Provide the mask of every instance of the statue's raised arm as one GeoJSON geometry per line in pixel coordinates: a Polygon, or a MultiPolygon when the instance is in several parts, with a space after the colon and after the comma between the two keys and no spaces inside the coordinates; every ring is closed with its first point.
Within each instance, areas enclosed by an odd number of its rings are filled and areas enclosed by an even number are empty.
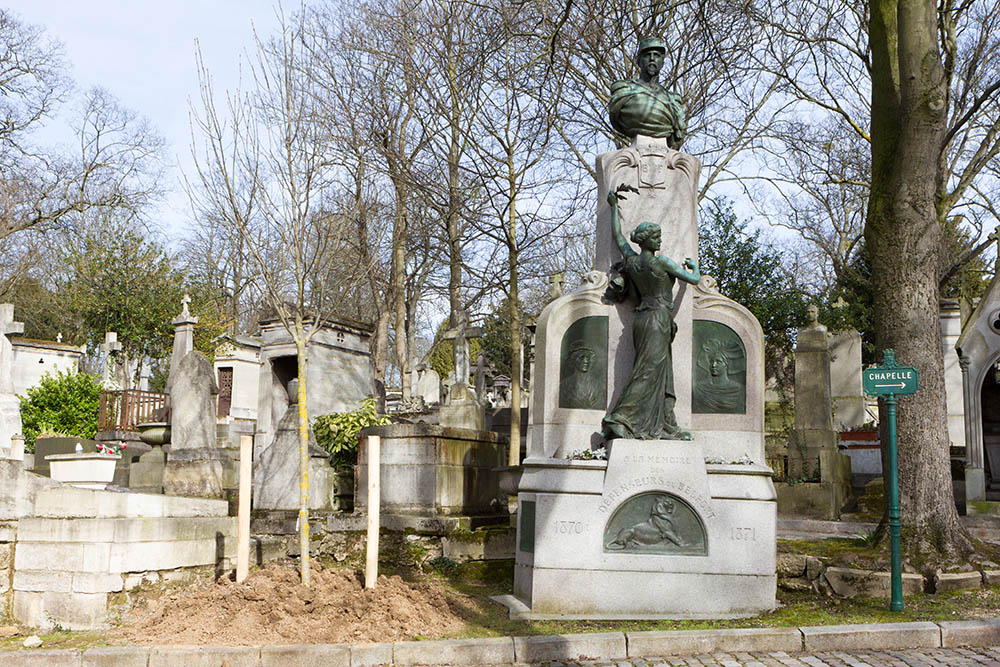
{"type": "Polygon", "coordinates": [[[656,37],[649,37],[640,41],[635,58],[640,77],[613,82],[610,89],[609,114],[611,124],[619,132],[631,139],[640,134],[657,138],[666,138],[669,148],[678,149],[685,138],[686,120],[680,96],[658,84],[658,77],[663,65],[666,50],[663,41],[656,37]]]}

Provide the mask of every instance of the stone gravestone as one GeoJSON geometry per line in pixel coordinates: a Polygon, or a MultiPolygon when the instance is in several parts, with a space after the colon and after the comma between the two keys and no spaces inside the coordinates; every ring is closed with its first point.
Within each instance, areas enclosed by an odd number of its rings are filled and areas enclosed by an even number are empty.
{"type": "Polygon", "coordinates": [[[854,328],[831,335],[829,343],[831,363],[831,387],[834,427],[840,431],[847,431],[861,427],[865,423],[867,415],[862,387],[861,335],[854,328]]]}
{"type": "MultiPolygon", "coordinates": [[[[258,453],[254,483],[254,509],[291,510],[299,508],[299,484],[300,480],[298,406],[298,379],[292,379],[288,387],[288,407],[277,424],[275,435],[271,442],[258,453]]],[[[310,509],[327,509],[328,498],[324,497],[324,489],[329,486],[329,480],[324,479],[332,474],[332,469],[328,462],[328,455],[315,444],[315,437],[310,427],[309,436],[310,509]]]]}
{"type": "Polygon", "coordinates": [[[462,315],[456,327],[447,331],[442,337],[446,340],[452,340],[455,371],[454,381],[449,385],[444,404],[440,408],[439,421],[442,426],[457,428],[465,428],[480,431],[485,430],[485,408],[467,381],[471,371],[469,355],[468,338],[483,336],[481,327],[468,327],[466,316],[462,315]]]}
{"type": "Polygon", "coordinates": [[[23,323],[14,321],[14,304],[0,304],[0,457],[9,457],[12,453],[12,437],[21,435],[22,425],[20,414],[20,401],[14,393],[13,378],[13,347],[8,337],[12,334],[23,333],[24,327],[23,323]]]}
{"type": "Polygon", "coordinates": [[[434,369],[430,368],[425,365],[421,365],[418,369],[419,376],[417,384],[417,394],[423,397],[426,404],[436,404],[440,402],[441,384],[439,375],[434,369]]]}
{"type": "Polygon", "coordinates": [[[170,390],[171,410],[171,449],[167,459],[163,480],[164,492],[169,495],[177,495],[216,498],[222,496],[223,456],[217,446],[216,433],[217,394],[218,390],[213,366],[201,352],[193,350],[185,355],[176,368],[170,369],[173,382],[170,390]]]}
{"type": "Polygon", "coordinates": [[[812,304],[808,308],[810,323],[798,331],[795,350],[795,404],[794,429],[788,448],[788,477],[802,478],[813,483],[778,486],[779,509],[782,513],[826,519],[838,519],[842,507],[849,497],[851,485],[850,458],[839,452],[839,434],[833,427],[832,408],[831,362],[828,330],[817,320],[818,308],[812,304]]]}
{"type": "Polygon", "coordinates": [[[630,146],[597,157],[598,191],[597,245],[594,265],[580,289],[553,300],[538,317],[528,447],[519,486],[514,594],[507,605],[525,618],[673,618],[745,616],[775,608],[776,504],[770,469],[763,465],[763,332],[748,310],[722,295],[685,258],[697,257],[697,203],[699,161],[677,149],[684,125],[678,97],[651,81],[663,59],[663,42],[647,38],[638,49],[641,78],[612,85],[612,124],[633,140],[630,146]],[[608,413],[624,415],[622,395],[635,399],[636,414],[658,416],[639,437],[605,437],[608,413]],[[630,232],[648,221],[660,226],[659,247],[654,251],[656,235],[648,225],[631,240],[638,245],[627,251],[630,232]],[[617,208],[622,237],[617,239],[610,193],[622,193],[617,208]],[[645,116],[673,119],[661,134],[645,116]],[[622,293],[620,275],[630,298],[612,304],[605,295],[622,293]],[[674,439],[662,439],[671,410],[674,439]],[[637,395],[634,386],[651,386],[647,395],[637,395]],[[641,102],[622,101],[622,90],[641,102]],[[673,392],[666,373],[672,371],[673,392]]]}

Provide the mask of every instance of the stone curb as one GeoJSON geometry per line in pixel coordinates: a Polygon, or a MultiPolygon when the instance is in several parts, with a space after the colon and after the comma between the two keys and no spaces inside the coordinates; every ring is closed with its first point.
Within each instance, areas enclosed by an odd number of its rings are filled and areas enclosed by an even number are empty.
{"type": "Polygon", "coordinates": [[[185,667],[218,666],[225,660],[231,667],[294,667],[319,664],[340,667],[366,667],[378,665],[496,665],[550,661],[603,660],[719,652],[865,650],[890,650],[912,648],[946,648],[1000,645],[1000,619],[977,621],[926,622],[740,629],[601,633],[346,645],[235,646],[168,646],[100,647],[62,650],[42,649],[0,651],[0,667],[156,667],[181,664],[185,667]]]}

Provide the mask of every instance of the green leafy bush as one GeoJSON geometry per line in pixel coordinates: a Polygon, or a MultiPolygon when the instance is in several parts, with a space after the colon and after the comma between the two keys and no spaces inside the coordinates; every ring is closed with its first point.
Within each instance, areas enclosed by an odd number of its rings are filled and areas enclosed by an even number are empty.
{"type": "Polygon", "coordinates": [[[360,409],[351,412],[333,413],[318,417],[312,424],[317,443],[329,453],[330,463],[336,468],[346,468],[355,464],[359,442],[358,437],[361,430],[366,427],[384,425],[392,423],[388,417],[377,413],[374,399],[369,398],[363,401],[360,409]]]}
{"type": "Polygon", "coordinates": [[[44,431],[90,439],[96,435],[98,421],[100,381],[90,374],[58,371],[55,375],[47,374],[43,376],[39,384],[26,390],[25,396],[20,396],[22,427],[26,447],[33,452],[36,437],[44,431]]]}

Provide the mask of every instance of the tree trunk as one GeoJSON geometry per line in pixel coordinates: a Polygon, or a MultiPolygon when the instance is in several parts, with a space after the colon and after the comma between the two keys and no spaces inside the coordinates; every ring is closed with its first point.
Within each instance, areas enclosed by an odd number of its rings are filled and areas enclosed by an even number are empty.
{"type": "Polygon", "coordinates": [[[373,354],[374,387],[377,410],[379,414],[385,414],[386,406],[386,397],[385,380],[388,356],[388,335],[389,323],[391,315],[388,311],[383,310],[379,312],[374,338],[372,342],[373,354]]]}
{"type": "Polygon", "coordinates": [[[919,369],[920,391],[899,401],[898,426],[900,502],[906,552],[935,552],[947,558],[967,552],[972,545],[958,520],[951,483],[941,339],[938,321],[941,233],[936,214],[935,197],[939,175],[937,171],[946,122],[945,79],[939,57],[936,31],[937,7],[931,0],[872,0],[869,30],[872,53],[872,182],[865,236],[871,258],[877,347],[881,350],[895,349],[898,362],[919,369]]]}
{"type": "MultiPolygon", "coordinates": [[[[509,282],[508,301],[510,316],[511,370],[511,417],[508,465],[515,466],[520,464],[521,382],[522,377],[521,328],[519,301],[519,273],[518,269],[519,251],[517,247],[516,226],[516,180],[512,174],[509,182],[508,231],[509,282]]],[[[512,167],[512,156],[508,156],[511,161],[507,164],[512,167]]]]}
{"type": "Polygon", "coordinates": [[[299,439],[299,470],[300,482],[299,515],[300,570],[302,583],[308,588],[311,584],[310,566],[309,509],[309,470],[308,415],[306,377],[306,347],[301,313],[297,313],[295,320],[295,340],[297,355],[298,386],[297,391],[299,439]]]}

